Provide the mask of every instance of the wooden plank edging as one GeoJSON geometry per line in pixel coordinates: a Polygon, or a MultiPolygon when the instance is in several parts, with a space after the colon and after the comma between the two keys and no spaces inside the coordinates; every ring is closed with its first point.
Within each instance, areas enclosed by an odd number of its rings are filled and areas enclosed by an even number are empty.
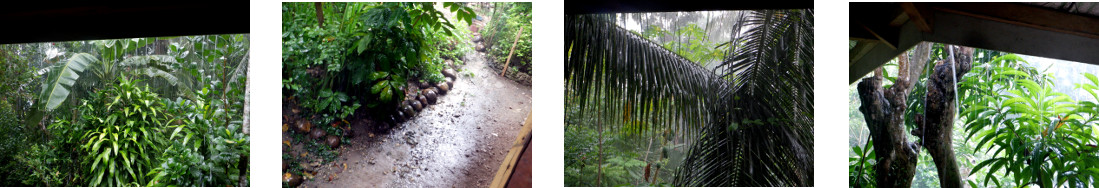
{"type": "Polygon", "coordinates": [[[525,144],[531,141],[532,121],[532,113],[528,113],[528,118],[525,119],[524,125],[505,158],[501,164],[489,188],[500,188],[504,187],[510,178],[510,176],[514,170],[516,164],[520,155],[523,151],[525,144]]]}

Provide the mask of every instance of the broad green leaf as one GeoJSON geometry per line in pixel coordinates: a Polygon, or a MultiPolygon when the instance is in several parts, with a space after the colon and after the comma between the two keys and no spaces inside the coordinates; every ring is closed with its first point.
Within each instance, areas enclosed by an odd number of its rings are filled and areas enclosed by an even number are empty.
{"type": "Polygon", "coordinates": [[[371,35],[368,34],[358,41],[357,46],[357,52],[358,54],[362,54],[363,52],[369,48],[369,45],[372,39],[373,39],[371,35]]]}
{"type": "Polygon", "coordinates": [[[381,71],[377,72],[371,73],[370,79],[372,80],[376,80],[390,76],[388,72],[379,72],[381,71]]]}
{"type": "Polygon", "coordinates": [[[388,90],[389,84],[389,80],[382,80],[377,83],[371,88],[371,92],[375,94],[379,94],[384,90],[388,90]]]}
{"type": "Polygon", "coordinates": [[[391,101],[393,93],[393,89],[391,89],[388,87],[386,87],[380,95],[379,99],[382,101],[391,101]]]}
{"type": "Polygon", "coordinates": [[[39,98],[47,111],[51,111],[61,105],[68,96],[70,92],[69,88],[73,86],[73,85],[80,76],[79,74],[85,70],[89,65],[98,61],[93,55],[86,53],[77,53],[61,64],[56,66],[56,72],[52,73],[47,79],[47,82],[42,85],[42,90],[38,98],[39,98]]]}

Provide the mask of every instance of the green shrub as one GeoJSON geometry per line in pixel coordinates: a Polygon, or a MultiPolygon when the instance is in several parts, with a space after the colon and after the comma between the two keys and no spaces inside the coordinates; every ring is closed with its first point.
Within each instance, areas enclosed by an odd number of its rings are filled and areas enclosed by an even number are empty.
{"type": "MultiPolygon", "coordinates": [[[[434,3],[325,3],[320,7],[325,19],[322,27],[317,18],[317,8],[314,3],[283,3],[283,60],[284,67],[283,88],[292,95],[301,106],[321,116],[321,122],[328,122],[347,117],[362,105],[374,109],[392,109],[405,98],[404,87],[409,80],[436,82],[442,81],[443,57],[452,58],[456,56],[452,44],[460,42],[454,36],[455,24],[443,16],[441,11],[435,9],[434,3]]],[[[475,15],[470,8],[457,3],[443,3],[443,6],[458,14],[457,20],[469,23],[475,15]]]]}
{"type": "Polygon", "coordinates": [[[509,64],[516,67],[521,71],[530,74],[532,66],[531,62],[532,40],[531,3],[527,2],[504,4],[510,6],[501,6],[497,7],[503,12],[494,17],[489,26],[481,30],[483,36],[490,37],[486,39],[491,46],[488,52],[493,61],[501,64],[506,63],[509,53],[513,53],[509,64]],[[523,30],[519,37],[518,43],[515,42],[517,33],[521,27],[523,30]],[[511,52],[513,44],[517,47],[511,52]]]}
{"type": "Polygon", "coordinates": [[[84,153],[82,164],[90,165],[88,182],[88,186],[135,186],[147,181],[146,174],[151,171],[154,166],[156,157],[163,147],[165,140],[159,132],[172,120],[165,117],[160,100],[156,93],[149,92],[148,85],[139,86],[140,80],[130,80],[126,77],[122,77],[119,84],[115,86],[102,91],[102,98],[94,98],[90,101],[85,101],[81,108],[88,130],[81,139],[86,143],[79,149],[84,153]]]}

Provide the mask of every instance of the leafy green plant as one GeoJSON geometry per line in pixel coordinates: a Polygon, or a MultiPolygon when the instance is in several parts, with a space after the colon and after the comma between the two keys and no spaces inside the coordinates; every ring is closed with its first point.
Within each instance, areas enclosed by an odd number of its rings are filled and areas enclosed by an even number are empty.
{"type": "Polygon", "coordinates": [[[865,146],[857,146],[850,148],[854,151],[855,157],[849,157],[849,181],[852,187],[872,187],[877,184],[875,182],[875,172],[873,163],[876,156],[874,151],[871,147],[873,142],[869,140],[865,146]]]}
{"type": "Polygon", "coordinates": [[[371,88],[371,93],[379,95],[379,100],[383,102],[402,101],[403,99],[403,92],[402,90],[405,80],[398,75],[392,75],[386,72],[374,72],[371,76],[371,80],[375,80],[376,82],[371,88]]]}
{"type": "Polygon", "coordinates": [[[724,52],[730,48],[731,42],[720,45],[710,40],[708,35],[703,28],[700,27],[696,24],[692,23],[675,31],[666,31],[655,25],[650,25],[641,33],[645,38],[656,41],[660,37],[667,35],[673,36],[681,40],[665,41],[662,46],[693,62],[697,62],[701,66],[705,67],[711,62],[725,58],[724,52]]]}
{"type": "Polygon", "coordinates": [[[82,107],[83,118],[90,120],[86,125],[89,130],[80,140],[86,141],[80,150],[86,154],[82,163],[90,165],[89,172],[89,186],[134,186],[147,181],[146,173],[152,169],[155,162],[156,152],[160,151],[164,142],[158,133],[166,123],[171,122],[162,111],[157,94],[149,92],[148,85],[139,86],[140,81],[122,77],[118,85],[104,91],[102,98],[85,101],[82,107]]]}
{"type": "Polygon", "coordinates": [[[532,4],[528,2],[519,2],[517,3],[510,3],[503,6],[497,6],[504,12],[493,18],[492,22],[485,28],[481,30],[483,36],[488,37],[486,44],[490,46],[489,50],[490,58],[495,62],[502,64],[507,60],[513,45],[515,45],[515,49],[512,56],[510,65],[518,65],[520,71],[530,74],[532,45],[532,17],[531,12],[532,4]],[[515,43],[517,32],[522,32],[517,43],[515,43]]]}
{"type": "MultiPolygon", "coordinates": [[[[984,185],[994,184],[1002,187],[1001,179],[992,173],[1003,170],[1005,176],[1013,177],[1015,185],[1037,185],[1042,187],[1067,186],[1073,187],[1089,185],[1099,174],[1094,170],[1098,165],[1095,143],[1099,141],[1095,136],[1096,114],[1096,104],[1090,101],[1075,101],[1065,94],[1051,91],[1054,84],[1053,79],[1030,67],[1025,66],[1025,61],[1012,53],[997,57],[984,66],[975,67],[977,74],[971,74],[958,86],[971,92],[961,99],[963,106],[960,115],[966,118],[966,141],[977,141],[975,149],[993,153],[991,158],[980,162],[974,167],[974,171],[987,170],[988,174],[982,177],[984,185]]],[[[1099,99],[1094,92],[1099,86],[1099,82],[1093,74],[1083,73],[1092,83],[1077,84],[1077,88],[1085,90],[1092,94],[1093,99],[1099,99]]]]}
{"type": "Polygon", "coordinates": [[[86,53],[78,53],[58,65],[54,65],[51,71],[47,76],[46,80],[41,87],[41,91],[37,97],[36,106],[33,112],[25,123],[29,126],[33,126],[38,124],[46,112],[54,110],[62,104],[69,96],[71,87],[80,78],[79,74],[92,64],[98,61],[94,56],[86,53]]]}
{"type": "Polygon", "coordinates": [[[68,96],[70,92],[68,88],[72,86],[80,76],[79,73],[84,71],[89,65],[98,61],[94,56],[86,53],[77,53],[63,63],[58,65],[57,66],[55,71],[49,77],[47,82],[43,84],[42,91],[40,95],[40,102],[44,104],[44,109],[51,110],[57,108],[68,96]]]}
{"type": "Polygon", "coordinates": [[[0,71],[15,71],[21,69],[22,74],[6,74],[13,82],[0,86],[5,99],[0,101],[1,112],[20,112],[12,115],[0,112],[0,126],[19,129],[0,129],[7,134],[23,135],[30,131],[40,131],[45,134],[0,138],[0,143],[18,140],[20,148],[3,151],[3,166],[13,169],[0,184],[10,186],[128,186],[155,185],[171,186],[188,185],[247,186],[247,161],[248,149],[247,135],[241,131],[247,63],[247,35],[200,36],[170,37],[0,45],[0,59],[8,63],[0,71]],[[154,184],[152,169],[175,155],[184,155],[183,150],[198,151],[203,160],[186,166],[203,168],[199,171],[173,171],[168,173],[182,178],[154,184]],[[194,108],[173,108],[167,96],[193,104],[194,108]],[[194,135],[184,144],[182,133],[170,135],[171,131],[181,126],[194,135]],[[33,126],[17,126],[8,122],[16,122],[33,126]],[[220,144],[200,144],[217,140],[220,144]],[[197,115],[208,119],[195,120],[197,115]],[[203,88],[200,92],[189,88],[203,88]]]}
{"type": "MultiPolygon", "coordinates": [[[[320,13],[314,3],[284,3],[283,48],[285,52],[283,57],[284,71],[283,88],[292,94],[299,104],[320,115],[325,122],[349,116],[363,104],[369,108],[392,108],[406,96],[403,89],[408,80],[442,81],[442,60],[440,49],[453,42],[455,24],[445,17],[443,13],[435,8],[435,3],[425,2],[421,3],[325,3],[320,6],[320,13]],[[315,18],[319,14],[324,15],[324,21],[315,18]]],[[[443,7],[457,14],[456,19],[470,24],[475,16],[471,9],[458,3],[442,3],[443,7]]]]}
{"type": "Polygon", "coordinates": [[[57,186],[64,185],[65,177],[69,173],[54,168],[65,159],[58,156],[58,151],[42,145],[33,144],[21,155],[15,155],[14,158],[19,164],[23,164],[27,165],[17,168],[24,168],[31,172],[21,180],[23,184],[28,185],[51,186],[57,186]]]}
{"type": "Polygon", "coordinates": [[[143,185],[150,186],[238,186],[235,181],[239,179],[241,174],[239,160],[247,158],[249,147],[249,138],[239,131],[241,123],[233,122],[222,122],[227,115],[224,111],[214,110],[202,99],[213,99],[210,90],[203,89],[198,95],[202,98],[194,101],[179,99],[162,101],[166,114],[175,114],[174,122],[169,122],[165,129],[171,131],[166,142],[166,150],[158,156],[159,165],[147,174],[153,177],[143,185]]]}

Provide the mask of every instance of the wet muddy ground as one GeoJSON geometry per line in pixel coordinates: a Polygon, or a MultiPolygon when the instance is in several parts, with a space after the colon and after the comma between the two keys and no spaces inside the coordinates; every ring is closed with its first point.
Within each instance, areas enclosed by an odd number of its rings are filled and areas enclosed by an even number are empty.
{"type": "MultiPolygon", "coordinates": [[[[318,157],[306,157],[298,162],[301,168],[316,174],[306,179],[300,187],[483,187],[488,186],[531,109],[531,88],[499,76],[499,72],[490,69],[481,52],[471,52],[464,57],[466,64],[457,66],[459,75],[451,91],[441,97],[437,104],[427,107],[415,117],[388,130],[377,130],[370,119],[361,119],[350,122],[353,137],[338,149],[340,154],[335,161],[324,161],[318,157]]],[[[295,157],[307,152],[305,144],[293,142],[290,133],[284,133],[283,138],[293,144],[285,152],[295,157]]]]}

